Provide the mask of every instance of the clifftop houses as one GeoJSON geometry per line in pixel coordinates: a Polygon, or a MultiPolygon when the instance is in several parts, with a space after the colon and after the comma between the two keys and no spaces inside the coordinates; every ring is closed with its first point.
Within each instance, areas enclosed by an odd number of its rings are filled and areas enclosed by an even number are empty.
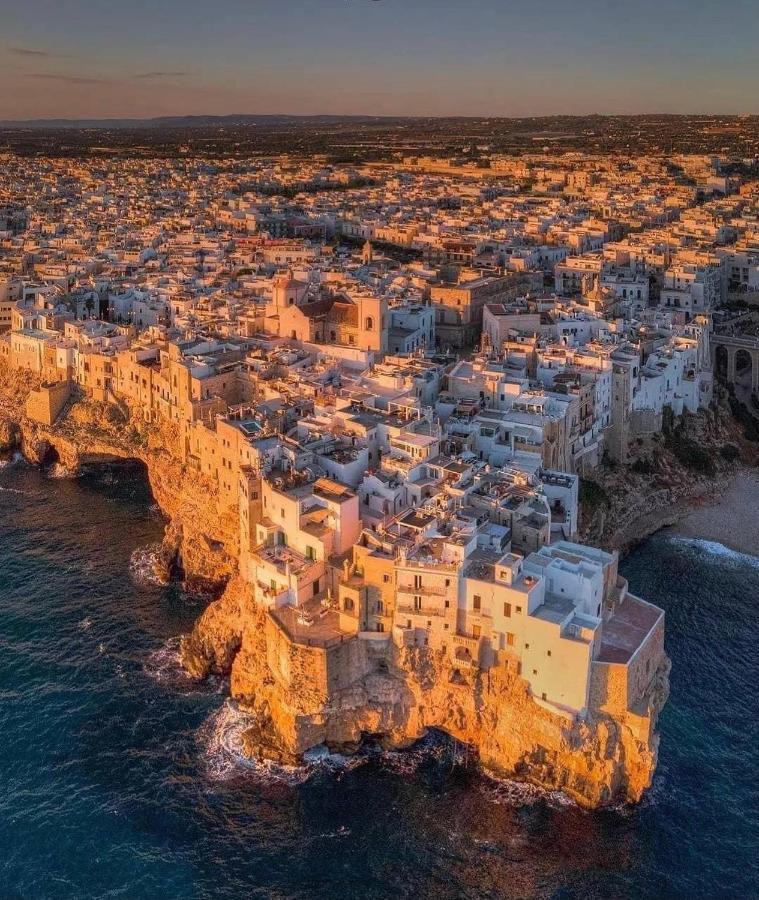
{"type": "MultiPolygon", "coordinates": [[[[513,166],[503,159],[481,180],[419,161],[356,172],[301,170],[251,162],[260,190],[237,191],[240,173],[199,162],[20,161],[23,178],[0,175],[0,203],[14,201],[15,213],[0,213],[0,351],[9,366],[38,374],[44,384],[28,408],[29,415],[51,425],[74,386],[96,401],[126,405],[135,420],[172,424],[179,438],[173,450],[193,477],[204,479],[224,514],[238,517],[241,574],[266,616],[271,669],[286,683],[298,654],[319,654],[318,685],[326,697],[385,664],[385,648],[424,646],[446,657],[455,671],[506,667],[523,680],[534,701],[570,720],[596,708],[635,717],[662,650],[663,612],[629,593],[613,555],[577,543],[579,477],[607,456],[625,462],[635,438],[661,430],[663,413],[696,412],[711,400],[710,316],[729,291],[756,283],[757,194],[734,195],[729,178],[711,186],[717,197],[696,207],[697,193],[662,161],[534,157],[513,166]],[[323,186],[298,197],[299,182],[323,186]],[[356,187],[333,190],[338,175],[356,187]]],[[[705,186],[720,161],[700,161],[705,186]]]]}

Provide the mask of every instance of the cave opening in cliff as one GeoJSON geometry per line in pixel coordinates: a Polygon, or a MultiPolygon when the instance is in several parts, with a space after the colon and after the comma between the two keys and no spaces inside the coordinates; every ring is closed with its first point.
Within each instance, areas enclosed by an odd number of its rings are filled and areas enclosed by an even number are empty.
{"type": "Polygon", "coordinates": [[[60,463],[60,457],[58,451],[54,446],[50,445],[45,450],[41,459],[41,463],[44,468],[51,468],[60,463]]]}
{"type": "Polygon", "coordinates": [[[116,499],[123,499],[152,506],[156,501],[151,488],[147,466],[141,460],[133,458],[86,464],[82,468],[82,481],[96,491],[106,493],[116,499]]]}

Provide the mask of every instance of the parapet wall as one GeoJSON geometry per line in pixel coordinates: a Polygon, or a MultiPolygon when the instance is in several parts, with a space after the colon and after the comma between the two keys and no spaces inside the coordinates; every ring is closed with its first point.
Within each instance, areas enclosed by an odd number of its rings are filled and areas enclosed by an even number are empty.
{"type": "Polygon", "coordinates": [[[654,627],[628,663],[616,663],[593,660],[591,667],[591,677],[589,695],[589,708],[595,712],[602,712],[617,716],[624,716],[630,712],[642,712],[639,708],[650,692],[651,685],[665,656],[664,647],[664,616],[662,615],[654,627]]]}
{"type": "Polygon", "coordinates": [[[640,437],[660,433],[662,429],[663,417],[662,410],[644,409],[633,410],[630,419],[630,440],[640,437]]]}

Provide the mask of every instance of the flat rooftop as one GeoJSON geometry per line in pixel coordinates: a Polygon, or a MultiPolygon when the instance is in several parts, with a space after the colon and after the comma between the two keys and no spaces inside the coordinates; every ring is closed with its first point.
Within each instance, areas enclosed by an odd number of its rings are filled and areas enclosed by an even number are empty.
{"type": "Polygon", "coordinates": [[[316,597],[297,607],[287,605],[270,611],[271,616],[285,631],[293,642],[306,645],[324,647],[340,642],[347,633],[340,629],[340,615],[337,610],[323,607],[320,599],[316,597]]]}
{"type": "Polygon", "coordinates": [[[597,660],[601,662],[627,664],[658,621],[664,614],[662,610],[632,595],[628,594],[624,602],[616,608],[612,617],[603,622],[601,648],[597,660]]]}

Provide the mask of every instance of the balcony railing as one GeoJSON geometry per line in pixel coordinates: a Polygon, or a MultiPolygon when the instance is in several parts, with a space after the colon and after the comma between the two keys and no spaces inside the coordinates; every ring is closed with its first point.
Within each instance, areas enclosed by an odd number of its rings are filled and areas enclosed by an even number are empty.
{"type": "Polygon", "coordinates": [[[441,617],[445,615],[444,609],[426,606],[417,607],[409,604],[398,604],[395,611],[399,614],[421,616],[432,616],[441,617]]]}
{"type": "Polygon", "coordinates": [[[417,587],[410,585],[398,585],[397,590],[398,594],[407,594],[425,596],[431,596],[444,597],[447,593],[444,588],[431,586],[417,587]]]}

